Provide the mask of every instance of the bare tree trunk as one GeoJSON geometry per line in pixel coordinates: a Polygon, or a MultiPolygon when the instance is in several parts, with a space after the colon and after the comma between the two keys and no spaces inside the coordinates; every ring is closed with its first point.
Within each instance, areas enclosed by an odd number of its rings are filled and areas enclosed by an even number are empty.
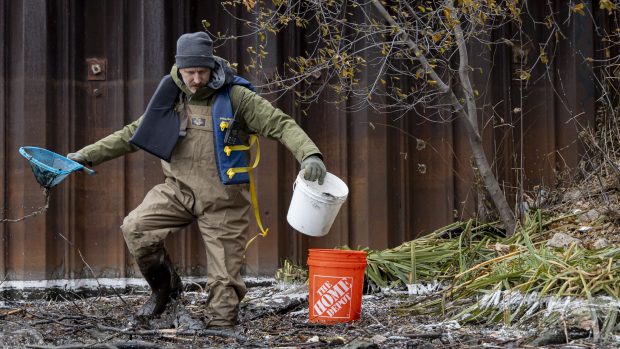
{"type": "Polygon", "coordinates": [[[516,223],[514,215],[502,191],[489,163],[485,154],[478,126],[476,104],[469,74],[469,68],[467,48],[460,23],[456,17],[456,11],[453,6],[452,0],[444,1],[451,11],[451,15],[456,22],[455,29],[455,37],[459,52],[459,75],[461,82],[461,86],[465,98],[467,110],[460,109],[462,114],[467,121],[467,134],[475,161],[486,188],[498,211],[501,219],[505,226],[508,235],[512,235],[515,231],[516,227],[516,223]]]}
{"type": "Polygon", "coordinates": [[[495,206],[506,229],[507,235],[514,234],[516,227],[516,220],[494,174],[485,154],[479,130],[477,118],[477,111],[469,74],[469,69],[467,49],[460,23],[456,17],[456,12],[453,6],[452,0],[445,0],[446,6],[450,8],[451,15],[458,24],[454,27],[459,53],[459,75],[467,109],[460,103],[453,90],[439,77],[415,42],[409,38],[408,34],[400,27],[381,3],[377,0],[372,0],[374,6],[379,12],[403,37],[415,54],[418,60],[429,74],[433,80],[437,82],[436,88],[446,95],[456,112],[465,120],[467,135],[475,161],[486,188],[495,206]]]}

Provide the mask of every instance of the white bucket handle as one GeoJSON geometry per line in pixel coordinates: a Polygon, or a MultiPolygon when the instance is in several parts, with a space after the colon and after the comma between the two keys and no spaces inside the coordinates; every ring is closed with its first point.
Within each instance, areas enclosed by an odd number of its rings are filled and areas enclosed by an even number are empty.
{"type": "MultiPolygon", "coordinates": [[[[297,182],[297,178],[299,177],[296,177],[296,179],[293,184],[293,191],[295,191],[296,186],[297,182]]],[[[302,169],[300,172],[300,174],[305,174],[305,169],[302,169]]]]}

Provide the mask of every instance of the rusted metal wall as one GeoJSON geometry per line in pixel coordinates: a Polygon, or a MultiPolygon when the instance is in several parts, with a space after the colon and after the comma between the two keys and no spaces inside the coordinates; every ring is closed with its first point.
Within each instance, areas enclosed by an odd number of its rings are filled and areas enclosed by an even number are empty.
{"type": "MultiPolygon", "coordinates": [[[[25,160],[16,152],[21,145],[41,146],[64,154],[96,141],[139,117],[161,77],[167,73],[174,60],[175,41],[181,33],[200,30],[202,18],[211,21],[213,31],[237,33],[242,27],[221,12],[219,1],[114,0],[102,1],[55,0],[0,1],[0,137],[0,218],[18,218],[41,206],[44,200],[25,160]],[[90,81],[87,60],[95,58],[106,67],[90,81]]],[[[378,249],[393,246],[476,212],[479,201],[473,182],[468,141],[459,122],[447,124],[425,122],[413,113],[397,120],[368,111],[350,113],[326,104],[313,105],[308,117],[302,117],[290,98],[282,98],[276,104],[297,119],[324,152],[328,169],[349,183],[350,193],[329,235],[311,239],[295,232],[285,221],[298,165],[284,147],[270,140],[262,140],[262,162],[257,174],[261,215],[271,234],[257,241],[247,253],[247,274],[272,274],[285,257],[303,263],[308,247],[367,246],[378,249]]],[[[574,116],[579,114],[583,124],[590,121],[594,113],[595,88],[583,59],[574,52],[594,56],[592,26],[584,15],[564,31],[568,38],[557,45],[557,58],[548,70],[541,66],[533,75],[549,74],[550,79],[534,79],[527,87],[513,77],[516,67],[510,49],[471,48],[472,64],[488,73],[476,75],[474,83],[482,93],[483,104],[497,107],[483,110],[484,140],[489,154],[495,154],[497,176],[510,194],[522,179],[526,187],[553,183],[555,171],[565,165],[574,166],[580,158],[574,116]],[[498,125],[493,112],[514,126],[498,125]]],[[[137,273],[119,230],[123,217],[139,204],[147,191],[163,179],[158,159],[140,152],[99,165],[97,176],[74,175],[53,190],[48,212],[19,223],[0,223],[0,279],[17,280],[132,276],[137,273]]],[[[186,275],[203,275],[207,262],[195,225],[166,241],[175,262],[186,275]]],[[[264,72],[268,73],[303,50],[304,33],[290,30],[271,40],[269,61],[264,72]]],[[[247,61],[244,48],[257,45],[256,38],[248,37],[236,44],[219,47],[217,53],[242,67],[247,61]]],[[[546,3],[531,1],[530,10],[543,20],[546,3]]],[[[566,17],[568,6],[556,0],[556,10],[566,17]]],[[[540,40],[548,33],[532,31],[540,40]]],[[[254,235],[257,230],[253,225],[249,234],[254,235]]]]}

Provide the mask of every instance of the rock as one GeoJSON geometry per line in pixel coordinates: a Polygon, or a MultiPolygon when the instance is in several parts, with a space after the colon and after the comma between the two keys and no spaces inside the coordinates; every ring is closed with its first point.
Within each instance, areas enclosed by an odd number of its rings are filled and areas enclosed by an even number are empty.
{"type": "Polygon", "coordinates": [[[577,244],[577,245],[581,246],[582,244],[581,240],[575,238],[563,233],[555,233],[551,239],[547,242],[546,246],[554,248],[564,248],[568,247],[573,243],[577,244]]]}
{"type": "Polygon", "coordinates": [[[9,321],[2,321],[2,325],[0,327],[0,343],[2,348],[22,348],[26,345],[40,345],[44,344],[44,338],[43,334],[34,328],[26,324],[9,321]]]}
{"type": "Polygon", "coordinates": [[[307,340],[306,343],[318,343],[320,340],[318,336],[316,335],[312,337],[307,340]]]}
{"type": "Polygon", "coordinates": [[[579,322],[577,328],[580,329],[593,332],[597,326],[597,325],[594,320],[593,320],[589,318],[585,318],[580,321],[579,322]]]}
{"type": "Polygon", "coordinates": [[[329,343],[330,346],[340,345],[344,345],[347,341],[345,337],[341,336],[336,336],[332,337],[325,337],[323,338],[323,342],[325,342],[329,343]]]}
{"type": "Polygon", "coordinates": [[[592,209],[585,213],[583,213],[578,215],[578,219],[582,222],[590,222],[600,218],[601,214],[596,210],[594,209],[592,209]]]}
{"type": "Polygon", "coordinates": [[[603,306],[606,302],[598,303],[597,301],[593,300],[591,304],[571,304],[568,309],[565,307],[563,311],[560,307],[555,309],[563,314],[564,320],[563,326],[574,329],[576,331],[583,331],[592,332],[596,327],[596,320],[592,318],[592,307],[603,306]]]}
{"type": "Polygon", "coordinates": [[[381,335],[378,335],[378,334],[374,336],[371,339],[372,342],[377,344],[381,344],[387,340],[387,338],[381,335]]]}
{"type": "Polygon", "coordinates": [[[192,318],[188,312],[184,314],[178,314],[176,319],[174,323],[176,329],[181,330],[188,330],[199,331],[205,329],[205,325],[202,321],[192,318]]]}
{"type": "Polygon", "coordinates": [[[592,245],[592,247],[597,250],[605,248],[609,246],[610,244],[608,240],[604,238],[598,238],[592,245]]]}
{"type": "Polygon", "coordinates": [[[582,195],[581,191],[577,190],[572,190],[567,192],[563,194],[562,200],[563,202],[572,201],[578,200],[582,195]]]}
{"type": "Polygon", "coordinates": [[[454,346],[456,343],[452,335],[448,332],[443,334],[440,339],[442,343],[442,344],[452,346],[454,346]]]}
{"type": "Polygon", "coordinates": [[[503,244],[499,243],[496,243],[489,246],[489,247],[497,252],[498,252],[503,255],[504,254],[506,254],[510,252],[510,246],[508,245],[503,244]]]}
{"type": "Polygon", "coordinates": [[[100,341],[104,341],[108,339],[109,335],[108,333],[105,333],[94,328],[89,328],[91,329],[85,329],[84,331],[95,338],[100,341]]]}
{"type": "Polygon", "coordinates": [[[151,329],[176,329],[181,331],[190,330],[198,331],[206,328],[205,323],[199,319],[193,318],[180,299],[175,299],[167,306],[165,311],[157,318],[138,318],[131,322],[135,323],[139,327],[151,329]]]}
{"type": "Polygon", "coordinates": [[[436,347],[426,341],[419,339],[414,339],[412,340],[407,342],[407,344],[406,348],[409,349],[433,349],[436,347]]]}
{"type": "Polygon", "coordinates": [[[378,349],[379,347],[378,345],[372,342],[365,340],[359,339],[355,339],[346,345],[341,347],[341,349],[378,349]]]}
{"type": "Polygon", "coordinates": [[[565,333],[565,329],[561,328],[551,329],[543,333],[533,341],[529,345],[536,346],[544,346],[556,344],[564,344],[572,340],[586,338],[590,336],[591,332],[581,329],[569,328],[565,333]],[[565,338],[567,333],[569,338],[565,338]]]}

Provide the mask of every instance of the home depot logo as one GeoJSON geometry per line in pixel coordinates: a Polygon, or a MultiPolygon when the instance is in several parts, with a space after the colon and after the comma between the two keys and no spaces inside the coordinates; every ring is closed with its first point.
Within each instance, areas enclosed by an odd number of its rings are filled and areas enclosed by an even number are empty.
{"type": "Polygon", "coordinates": [[[313,285],[319,285],[314,293],[312,309],[314,318],[320,316],[334,318],[350,318],[352,293],[352,277],[338,277],[314,275],[313,285]]]}

